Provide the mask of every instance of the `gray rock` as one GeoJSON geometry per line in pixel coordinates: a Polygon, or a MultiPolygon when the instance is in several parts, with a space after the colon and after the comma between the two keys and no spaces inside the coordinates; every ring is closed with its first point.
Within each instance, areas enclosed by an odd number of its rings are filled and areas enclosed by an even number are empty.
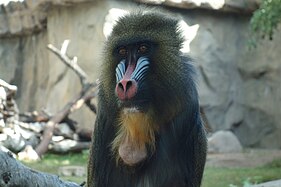
{"type": "Polygon", "coordinates": [[[57,127],[58,131],[60,132],[57,132],[61,135],[66,135],[68,137],[74,136],[72,135],[74,134],[73,129],[72,131],[67,123],[60,123],[57,127]]]}
{"type": "Polygon", "coordinates": [[[4,128],[2,131],[4,132],[2,133],[7,135],[6,140],[2,141],[1,144],[5,147],[9,149],[14,152],[18,152],[22,150],[26,145],[25,139],[23,138],[19,132],[13,129],[9,128],[4,128]]]}
{"type": "Polygon", "coordinates": [[[281,36],[277,35],[274,37],[274,41],[264,41],[257,49],[250,51],[247,48],[248,17],[234,17],[230,15],[219,16],[204,12],[200,16],[195,13],[186,15],[185,20],[195,23],[200,25],[196,37],[191,43],[190,47],[191,51],[190,53],[195,59],[199,67],[199,90],[201,107],[203,107],[210,125],[214,131],[231,129],[238,138],[243,146],[250,147],[273,148],[281,148],[281,123],[278,116],[281,116],[281,111],[278,106],[281,106],[281,86],[280,73],[281,65],[280,63],[281,53],[276,50],[280,48],[281,36]]]}
{"type": "Polygon", "coordinates": [[[272,181],[260,184],[256,185],[252,185],[251,187],[280,187],[281,185],[281,180],[274,180],[276,181],[272,181]]]}
{"type": "Polygon", "coordinates": [[[60,167],[58,171],[59,176],[71,176],[82,177],[86,176],[86,169],[85,167],[77,166],[62,166],[64,167],[60,167]]]}
{"type": "Polygon", "coordinates": [[[17,158],[16,154],[12,152],[10,152],[12,151],[1,145],[1,143],[0,141],[0,151],[2,151],[8,153],[14,157],[15,158],[17,158]]]}
{"type": "Polygon", "coordinates": [[[56,140],[52,142],[48,145],[48,149],[53,152],[58,153],[64,153],[75,152],[79,152],[83,150],[88,149],[90,146],[90,142],[81,142],[73,140],[67,139],[62,139],[61,141],[57,141],[62,137],[56,136],[51,139],[56,140]]]}
{"type": "Polygon", "coordinates": [[[5,126],[6,126],[4,121],[3,116],[4,115],[0,114],[0,134],[5,126]]]}
{"type": "Polygon", "coordinates": [[[232,132],[228,131],[217,131],[219,132],[215,132],[212,136],[208,138],[208,152],[211,153],[238,153],[242,151],[242,147],[239,141],[235,135],[232,132]]]}
{"type": "Polygon", "coordinates": [[[172,0],[136,0],[139,2],[146,3],[155,4],[159,5],[160,4],[168,6],[184,8],[185,9],[192,9],[199,8],[215,10],[223,11],[228,12],[243,12],[243,13],[247,12],[251,12],[257,8],[258,6],[258,1],[254,0],[249,1],[248,0],[246,4],[244,0],[226,0],[228,1],[222,0],[176,0],[178,1],[172,0]]]}

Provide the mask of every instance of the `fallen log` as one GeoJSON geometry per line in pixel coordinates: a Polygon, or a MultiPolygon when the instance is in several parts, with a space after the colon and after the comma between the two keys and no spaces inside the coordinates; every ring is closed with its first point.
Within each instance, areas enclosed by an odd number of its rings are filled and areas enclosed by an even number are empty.
{"type": "Polygon", "coordinates": [[[14,158],[12,154],[8,152],[8,153],[4,152],[0,150],[0,161],[1,165],[0,176],[0,185],[1,187],[22,186],[28,186],[61,187],[80,187],[84,185],[79,185],[73,182],[64,181],[59,178],[58,176],[33,170],[25,166],[14,158]]]}

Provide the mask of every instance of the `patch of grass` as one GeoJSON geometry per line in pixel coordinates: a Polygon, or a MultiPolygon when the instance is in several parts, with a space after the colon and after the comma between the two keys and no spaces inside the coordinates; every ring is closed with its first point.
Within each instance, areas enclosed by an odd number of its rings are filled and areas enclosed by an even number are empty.
{"type": "Polygon", "coordinates": [[[272,168],[267,166],[263,167],[253,168],[215,168],[207,167],[205,170],[202,187],[240,187],[247,186],[248,183],[255,184],[273,180],[280,179],[281,177],[281,168],[276,167],[272,168]]]}
{"type": "Polygon", "coordinates": [[[277,168],[281,169],[281,158],[277,159],[276,159],[269,163],[264,166],[264,167],[273,168],[277,168]]]}
{"type": "MultiPolygon", "coordinates": [[[[262,167],[252,168],[222,168],[208,167],[205,169],[202,187],[246,187],[250,184],[254,184],[274,180],[281,178],[281,159],[277,159],[269,163],[262,167]]],[[[23,163],[34,169],[41,171],[58,175],[58,171],[59,167],[63,166],[74,165],[82,166],[86,168],[88,159],[89,151],[84,151],[83,153],[77,154],[56,155],[52,154],[46,154],[42,160],[42,161],[34,163],[23,163]]],[[[86,180],[86,176],[84,177],[61,177],[62,179],[80,183],[86,180]]]]}
{"type": "Polygon", "coordinates": [[[273,160],[273,161],[261,167],[251,168],[218,168],[208,167],[205,169],[203,183],[202,187],[247,187],[251,184],[256,184],[279,179],[281,178],[281,158],[279,159],[273,160]]]}
{"type": "MultiPolygon", "coordinates": [[[[81,166],[86,168],[87,166],[89,151],[84,151],[81,153],[71,153],[62,155],[52,154],[46,154],[41,161],[35,162],[24,162],[22,163],[31,168],[39,171],[53,174],[58,175],[58,169],[63,166],[81,166]]],[[[86,176],[81,178],[82,177],[69,176],[71,177],[64,177],[60,176],[62,179],[78,183],[78,184],[84,182],[82,181],[86,181],[86,176]]]]}

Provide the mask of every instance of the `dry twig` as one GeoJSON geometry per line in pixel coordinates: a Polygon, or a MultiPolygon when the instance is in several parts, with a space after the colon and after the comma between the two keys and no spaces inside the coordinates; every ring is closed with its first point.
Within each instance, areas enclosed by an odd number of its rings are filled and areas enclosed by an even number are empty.
{"type": "Polygon", "coordinates": [[[48,146],[51,140],[56,125],[61,121],[70,113],[79,108],[85,103],[86,103],[89,108],[94,112],[96,111],[96,107],[95,106],[91,104],[90,99],[91,99],[96,96],[97,88],[96,90],[97,83],[93,83],[89,81],[88,80],[86,73],[81,69],[77,63],[77,56],[72,59],[70,59],[66,54],[67,49],[69,42],[69,40],[65,40],[63,44],[61,50],[57,49],[57,48],[50,44],[48,45],[48,49],[58,56],[61,60],[77,74],[80,79],[80,81],[82,85],[82,89],[78,95],[76,95],[74,99],[68,103],[56,114],[49,120],[44,131],[42,138],[42,140],[39,145],[35,149],[38,154],[40,157],[48,150],[48,146]]]}

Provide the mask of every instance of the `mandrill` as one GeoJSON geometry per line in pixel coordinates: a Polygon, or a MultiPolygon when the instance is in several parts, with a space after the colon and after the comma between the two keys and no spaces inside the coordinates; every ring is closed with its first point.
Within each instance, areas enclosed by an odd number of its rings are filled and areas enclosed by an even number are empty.
{"type": "Polygon", "coordinates": [[[179,20],[171,16],[155,11],[136,11],[121,17],[115,25],[105,44],[99,88],[97,117],[93,137],[88,167],[88,187],[200,187],[206,158],[206,137],[199,110],[198,95],[194,79],[195,71],[190,59],[182,54],[180,50],[183,44],[183,38],[179,24],[179,20]]]}

